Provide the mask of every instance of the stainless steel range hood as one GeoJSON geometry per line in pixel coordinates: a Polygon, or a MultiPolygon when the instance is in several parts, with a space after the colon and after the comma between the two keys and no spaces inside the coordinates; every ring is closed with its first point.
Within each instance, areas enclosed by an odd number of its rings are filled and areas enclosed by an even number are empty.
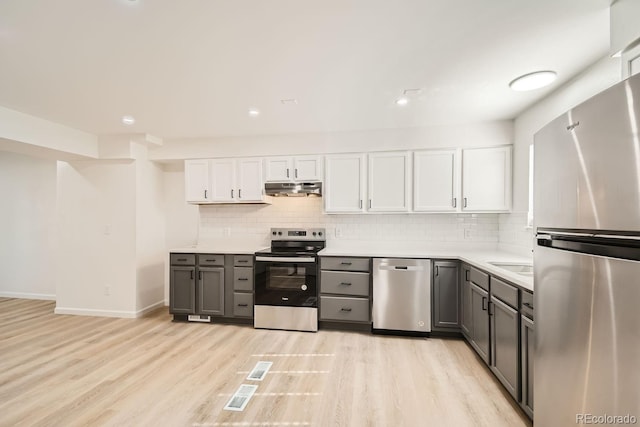
{"type": "Polygon", "coordinates": [[[265,183],[265,191],[266,195],[275,196],[300,197],[313,195],[318,196],[322,195],[322,182],[310,182],[306,183],[265,183]]]}

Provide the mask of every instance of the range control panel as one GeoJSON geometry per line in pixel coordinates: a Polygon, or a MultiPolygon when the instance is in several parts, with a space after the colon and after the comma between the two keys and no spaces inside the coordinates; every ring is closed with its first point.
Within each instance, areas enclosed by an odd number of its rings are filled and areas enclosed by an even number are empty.
{"type": "Polygon", "coordinates": [[[291,228],[271,228],[271,240],[326,240],[326,233],[324,228],[295,229],[291,228]]]}

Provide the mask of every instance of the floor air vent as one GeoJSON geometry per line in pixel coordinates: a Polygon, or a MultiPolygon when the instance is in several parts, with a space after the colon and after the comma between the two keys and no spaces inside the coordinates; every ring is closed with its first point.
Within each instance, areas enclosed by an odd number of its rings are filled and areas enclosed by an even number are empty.
{"type": "Polygon", "coordinates": [[[259,386],[253,385],[248,385],[242,384],[236,392],[230,399],[224,408],[224,410],[235,411],[243,411],[251,398],[254,394],[258,387],[259,386]]]}
{"type": "Polygon", "coordinates": [[[247,380],[262,381],[271,367],[272,366],[272,362],[263,361],[259,361],[248,375],[247,380]]]}

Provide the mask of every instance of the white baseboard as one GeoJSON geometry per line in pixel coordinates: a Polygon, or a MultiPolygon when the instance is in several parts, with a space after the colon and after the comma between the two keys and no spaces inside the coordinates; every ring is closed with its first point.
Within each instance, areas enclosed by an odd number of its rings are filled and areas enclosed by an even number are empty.
{"type": "Polygon", "coordinates": [[[10,292],[6,292],[0,291],[0,297],[11,298],[23,299],[46,300],[51,300],[56,301],[56,294],[44,294],[32,293],[10,292]]]}
{"type": "Polygon", "coordinates": [[[157,302],[146,307],[136,312],[136,317],[141,317],[150,312],[158,308],[166,306],[164,300],[161,301],[157,302]]]}
{"type": "Polygon", "coordinates": [[[164,301],[162,300],[137,311],[102,310],[94,309],[69,308],[67,307],[56,307],[54,311],[55,314],[77,315],[84,316],[110,317],[123,318],[136,318],[144,316],[145,314],[158,308],[164,306],[164,301]]]}
{"type": "Polygon", "coordinates": [[[136,318],[136,312],[132,311],[105,310],[89,309],[69,308],[61,307],[56,307],[54,311],[55,314],[64,314],[71,315],[90,316],[105,317],[128,318],[136,318]]]}

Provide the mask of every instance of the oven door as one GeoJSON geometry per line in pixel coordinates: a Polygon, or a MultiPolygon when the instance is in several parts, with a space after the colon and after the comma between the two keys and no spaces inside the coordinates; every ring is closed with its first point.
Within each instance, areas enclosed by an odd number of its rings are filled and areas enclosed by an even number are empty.
{"type": "Polygon", "coordinates": [[[256,256],[255,271],[255,305],[285,306],[300,307],[317,307],[317,266],[316,257],[307,256],[303,257],[256,256]]]}

